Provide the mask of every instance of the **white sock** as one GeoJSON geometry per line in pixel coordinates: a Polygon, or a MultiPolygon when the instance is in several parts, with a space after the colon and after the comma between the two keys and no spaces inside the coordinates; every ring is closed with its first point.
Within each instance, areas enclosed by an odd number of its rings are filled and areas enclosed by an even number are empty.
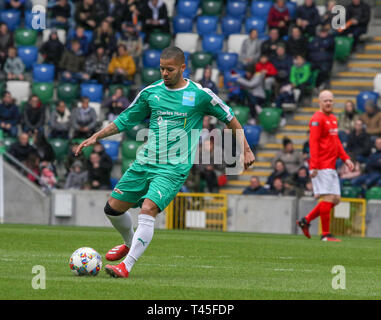
{"type": "Polygon", "coordinates": [[[132,241],[134,234],[133,226],[131,217],[130,213],[127,211],[123,214],[118,216],[106,215],[112,224],[115,228],[121,235],[127,247],[131,248],[132,241]]]}
{"type": "Polygon", "coordinates": [[[155,218],[149,215],[143,214],[139,214],[138,219],[138,226],[133,237],[131,246],[128,254],[124,261],[127,270],[130,272],[134,264],[144,252],[153,238],[155,218]]]}

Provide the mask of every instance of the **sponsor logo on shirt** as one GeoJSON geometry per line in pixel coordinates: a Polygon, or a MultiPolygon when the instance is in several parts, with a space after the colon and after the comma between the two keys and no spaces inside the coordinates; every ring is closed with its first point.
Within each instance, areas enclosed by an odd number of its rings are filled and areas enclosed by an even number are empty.
{"type": "Polygon", "coordinates": [[[182,105],[189,106],[195,106],[195,97],[196,93],[193,91],[185,91],[183,94],[183,96],[182,105]]]}

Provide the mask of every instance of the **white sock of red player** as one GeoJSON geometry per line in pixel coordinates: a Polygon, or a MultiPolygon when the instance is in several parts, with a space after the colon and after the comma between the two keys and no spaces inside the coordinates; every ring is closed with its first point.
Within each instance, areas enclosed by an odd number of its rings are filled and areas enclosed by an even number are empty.
{"type": "Polygon", "coordinates": [[[106,215],[112,224],[115,228],[121,235],[127,247],[131,248],[132,241],[134,234],[132,219],[130,214],[127,210],[126,212],[118,216],[106,215]]]}
{"type": "Polygon", "coordinates": [[[155,218],[149,215],[145,214],[139,214],[138,219],[138,226],[135,232],[129,252],[123,262],[125,263],[126,269],[130,272],[132,268],[135,263],[144,252],[153,238],[155,218]]]}

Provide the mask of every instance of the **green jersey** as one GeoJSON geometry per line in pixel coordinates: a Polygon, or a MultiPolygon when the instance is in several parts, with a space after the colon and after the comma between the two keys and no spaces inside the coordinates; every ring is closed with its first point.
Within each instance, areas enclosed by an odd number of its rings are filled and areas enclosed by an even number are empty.
{"type": "Polygon", "coordinates": [[[141,90],[129,107],[120,114],[114,121],[119,131],[129,130],[149,117],[148,140],[137,154],[137,163],[149,166],[157,172],[168,172],[187,175],[193,164],[198,144],[204,115],[211,115],[228,124],[234,117],[232,110],[216,95],[210,90],[186,78],[187,83],[183,88],[175,89],[170,89],[166,87],[162,79],[141,90]]]}

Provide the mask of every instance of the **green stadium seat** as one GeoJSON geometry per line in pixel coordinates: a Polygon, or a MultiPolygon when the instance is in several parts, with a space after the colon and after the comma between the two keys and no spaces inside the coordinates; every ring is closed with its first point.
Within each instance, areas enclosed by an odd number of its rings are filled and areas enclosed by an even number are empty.
{"type": "Polygon", "coordinates": [[[6,87],[6,82],[4,81],[0,81],[0,97],[2,98],[3,95],[5,91],[6,87]]]}
{"type": "Polygon", "coordinates": [[[141,123],[126,131],[127,136],[132,140],[136,141],[136,138],[138,131],[144,129],[148,127],[148,125],[144,123],[141,123]]]}
{"type": "Polygon", "coordinates": [[[259,115],[259,121],[264,130],[268,132],[272,132],[278,128],[280,121],[280,117],[281,109],[279,108],[263,108],[261,113],[259,115]]]}
{"type": "Polygon", "coordinates": [[[248,122],[250,115],[250,111],[248,106],[232,106],[232,111],[233,111],[235,116],[242,126],[244,126],[248,122]]]}
{"type": "Polygon", "coordinates": [[[345,61],[349,56],[351,52],[353,43],[353,38],[349,37],[341,36],[337,36],[339,37],[335,37],[335,42],[334,59],[340,61],[345,61]]]}
{"type": "Polygon", "coordinates": [[[6,151],[8,151],[10,147],[13,143],[17,141],[17,138],[13,137],[4,137],[4,144],[6,151]]]}
{"type": "Polygon", "coordinates": [[[149,45],[151,49],[157,49],[161,50],[169,46],[171,42],[171,34],[167,33],[155,32],[156,33],[152,33],[149,38],[149,45]]]}
{"type": "MultiPolygon", "coordinates": [[[[88,159],[90,158],[90,154],[92,153],[94,146],[87,146],[89,147],[85,147],[82,149],[83,155],[84,155],[86,159],[88,159]]],[[[76,138],[71,140],[72,143],[76,143],[81,144],[85,139],[80,138],[76,138]]]]}
{"type": "Polygon", "coordinates": [[[124,159],[123,161],[122,159],[121,173],[124,174],[127,169],[132,165],[135,160],[133,159],[124,159]]]}
{"type": "Polygon", "coordinates": [[[41,82],[43,83],[33,83],[32,88],[32,93],[37,95],[40,99],[42,103],[47,104],[45,103],[49,103],[52,101],[54,92],[54,87],[53,83],[45,83],[41,82]]]}
{"type": "Polygon", "coordinates": [[[381,199],[381,187],[373,187],[366,191],[366,198],[367,200],[376,199],[381,199]]]}
{"type": "Polygon", "coordinates": [[[153,68],[143,68],[141,75],[141,79],[143,84],[146,85],[152,84],[154,82],[161,79],[161,74],[159,69],[153,68]]]}
{"type": "Polygon", "coordinates": [[[192,54],[191,57],[192,67],[195,69],[200,68],[204,68],[208,65],[211,65],[213,61],[213,56],[212,54],[207,52],[200,51],[192,54]]]}
{"type": "Polygon", "coordinates": [[[137,142],[137,141],[126,140],[122,142],[122,159],[136,159],[136,154],[138,149],[142,143],[137,142]]]}
{"type": "Polygon", "coordinates": [[[49,139],[49,143],[50,143],[54,151],[57,161],[61,162],[61,160],[62,162],[68,153],[69,149],[69,140],[64,139],[60,139],[56,138],[58,139],[49,139]]]}
{"type": "Polygon", "coordinates": [[[223,6],[223,2],[222,1],[210,0],[203,0],[201,5],[202,11],[202,15],[207,15],[211,16],[216,15],[220,15],[222,11],[223,6]]]}
{"type": "Polygon", "coordinates": [[[33,29],[16,29],[15,32],[14,36],[15,38],[15,42],[17,46],[35,46],[37,41],[37,39],[38,31],[33,29]]]}
{"type": "Polygon", "coordinates": [[[130,90],[130,86],[122,84],[113,84],[109,86],[109,90],[108,95],[109,97],[113,95],[115,92],[117,88],[122,88],[123,92],[123,95],[128,98],[130,90]]]}
{"type": "Polygon", "coordinates": [[[66,83],[59,83],[57,87],[57,98],[64,101],[68,104],[72,104],[78,97],[79,93],[79,86],[78,84],[66,83]]]}
{"type": "Polygon", "coordinates": [[[347,185],[349,186],[343,186],[342,191],[341,189],[341,194],[343,198],[358,198],[361,192],[361,188],[359,187],[353,186],[347,185]]]}

